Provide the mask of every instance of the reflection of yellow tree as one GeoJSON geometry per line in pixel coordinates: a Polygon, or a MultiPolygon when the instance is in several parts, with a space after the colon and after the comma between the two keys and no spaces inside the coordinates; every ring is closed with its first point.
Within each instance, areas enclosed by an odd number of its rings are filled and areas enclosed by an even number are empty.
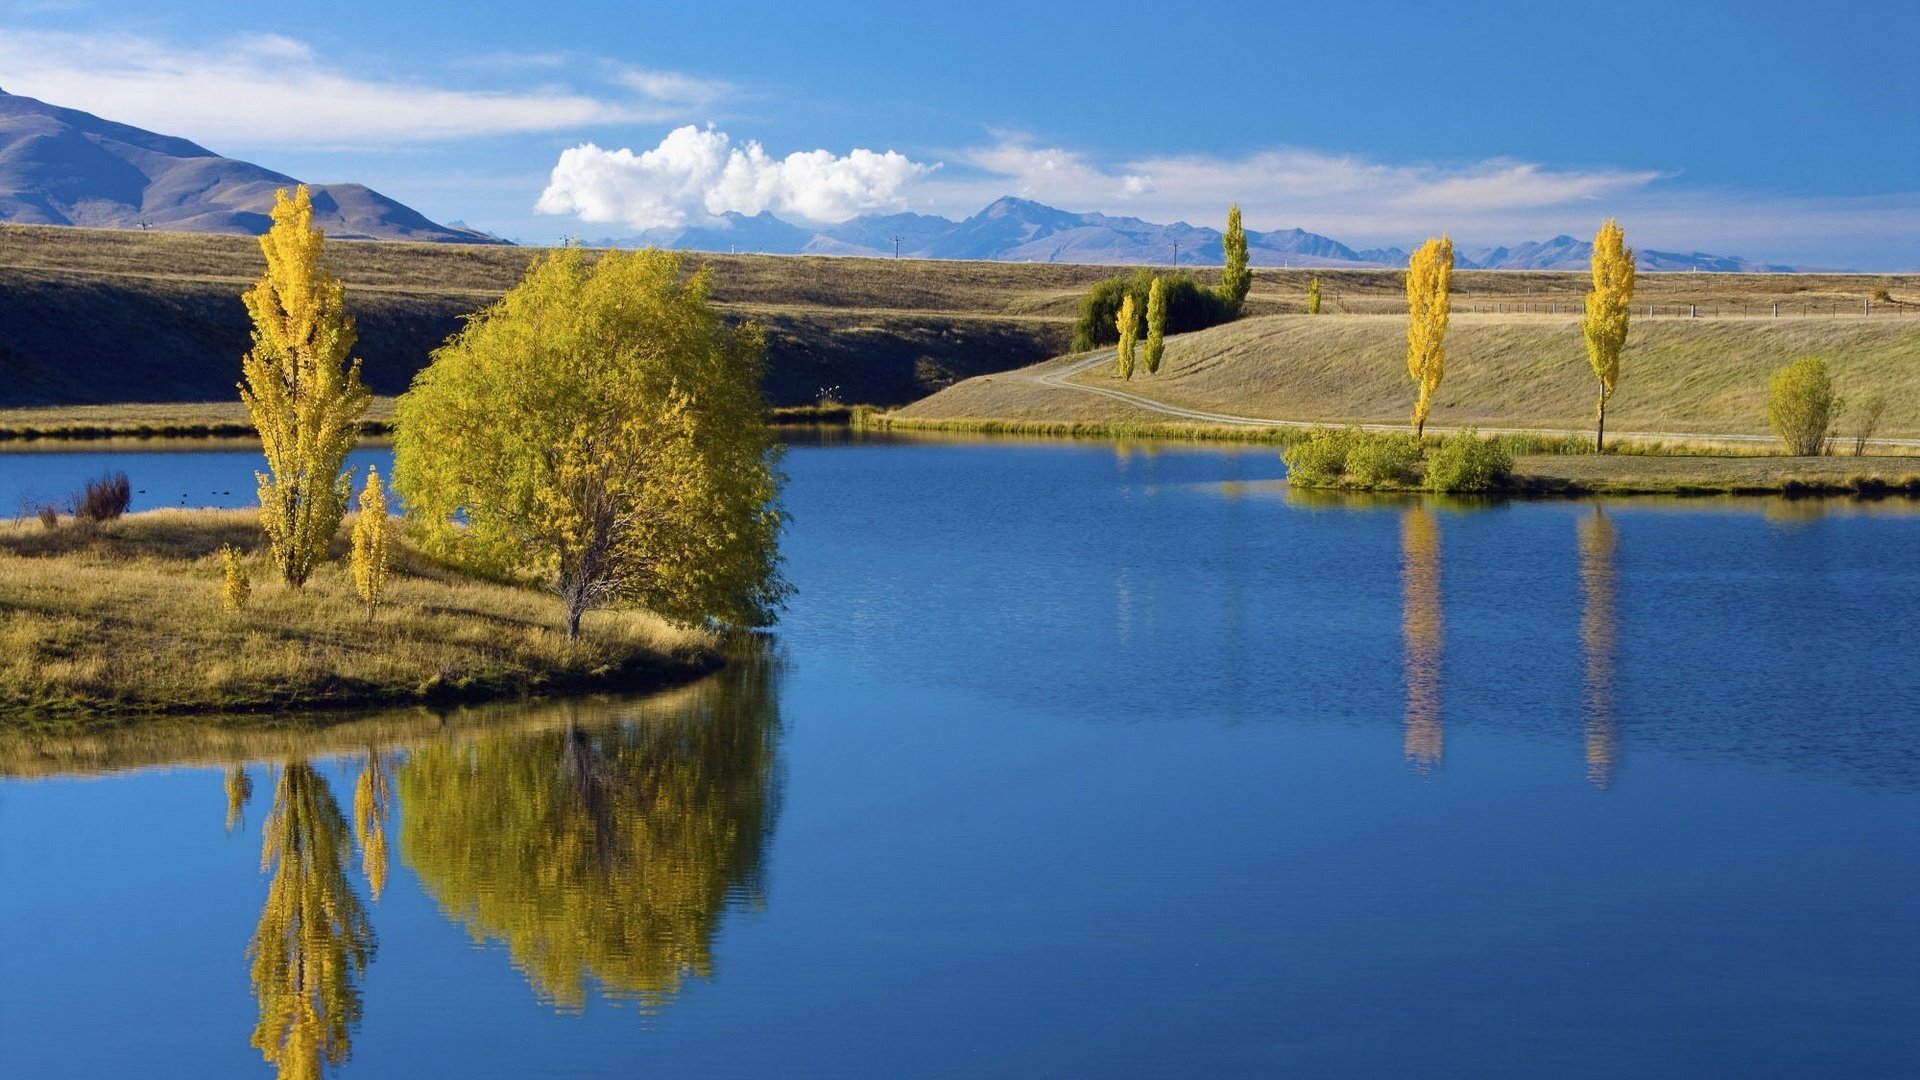
{"type": "Polygon", "coordinates": [[[377,901],[383,893],[388,864],[386,824],[390,816],[392,800],[390,763],[389,756],[370,748],[356,784],[354,799],[354,823],[355,835],[361,850],[363,872],[367,878],[371,897],[377,901]]]}
{"type": "Polygon", "coordinates": [[[1617,634],[1614,555],[1616,535],[1614,526],[1596,505],[1594,513],[1579,522],[1580,573],[1583,603],[1581,635],[1585,674],[1585,752],[1588,780],[1598,788],[1608,787],[1617,756],[1613,701],[1614,661],[1617,634]]]}
{"type": "Polygon", "coordinates": [[[232,832],[242,821],[245,808],[251,797],[253,789],[251,779],[243,765],[236,764],[228,767],[225,777],[225,791],[227,802],[225,825],[228,832],[232,832]]]}
{"type": "Polygon", "coordinates": [[[397,784],[405,807],[400,840],[403,857],[442,907],[478,938],[503,942],[540,997],[568,1010],[585,1007],[590,979],[605,993],[657,1007],[673,997],[686,975],[711,976],[711,940],[730,898],[757,901],[763,848],[775,811],[773,734],[776,717],[766,672],[756,664],[730,669],[674,713],[596,727],[569,722],[564,731],[499,736],[414,749],[397,772],[397,784]]]}
{"type": "Polygon", "coordinates": [[[318,1077],[325,1065],[340,1066],[351,1052],[351,1030],[361,1018],[359,982],[376,948],[371,926],[347,878],[348,826],[325,781],[305,760],[285,764],[276,783],[273,807],[263,829],[262,869],[274,870],[268,895],[251,948],[253,985],[261,1014],[252,1042],[283,1077],[318,1077]]]}
{"type": "Polygon", "coordinates": [[[1409,508],[1401,518],[1404,648],[1407,697],[1404,754],[1419,771],[1429,771],[1442,761],[1444,735],[1441,716],[1441,659],[1443,632],[1440,584],[1441,553],[1439,525],[1434,515],[1424,507],[1409,508]]]}

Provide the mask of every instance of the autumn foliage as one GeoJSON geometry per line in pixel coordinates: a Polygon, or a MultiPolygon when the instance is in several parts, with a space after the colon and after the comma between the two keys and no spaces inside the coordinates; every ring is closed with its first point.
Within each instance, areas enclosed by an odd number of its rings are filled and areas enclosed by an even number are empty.
{"type": "Polygon", "coordinates": [[[351,477],[342,469],[371,398],[359,378],[359,361],[347,358],[356,339],[352,320],[344,312],[344,286],[318,265],[325,236],[312,225],[312,203],[304,184],[291,196],[277,191],[270,229],[259,241],[268,266],[258,284],[243,297],[253,324],[252,347],[244,359],[240,395],[260,436],[269,472],[256,474],[262,522],[276,564],[288,585],[301,588],[322,561],[347,508],[351,477]]]}
{"type": "Polygon", "coordinates": [[[1417,439],[1422,435],[1433,397],[1443,378],[1445,357],[1444,340],[1450,315],[1450,288],[1454,259],[1450,239],[1445,236],[1430,239],[1412,254],[1406,280],[1406,294],[1409,306],[1408,341],[1408,373],[1417,388],[1417,397],[1411,419],[1417,439]]]}

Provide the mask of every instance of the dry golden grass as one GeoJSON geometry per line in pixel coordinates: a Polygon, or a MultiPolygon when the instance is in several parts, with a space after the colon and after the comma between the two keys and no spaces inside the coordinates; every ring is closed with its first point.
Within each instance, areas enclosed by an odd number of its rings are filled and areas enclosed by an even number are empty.
{"type": "MultiPolygon", "coordinates": [[[[1642,319],[1635,323],[1623,362],[1619,390],[1609,407],[1608,430],[1717,435],[1766,434],[1765,401],[1770,372],[1801,355],[1826,356],[1842,394],[1857,401],[1881,393],[1890,401],[1879,435],[1900,438],[1920,437],[1920,318],[1841,318],[1642,319]]],[[[1106,366],[1073,377],[1084,385],[1112,387],[1173,406],[1237,415],[1319,423],[1406,423],[1413,395],[1404,367],[1404,320],[1398,316],[1258,317],[1170,340],[1161,374],[1120,382],[1106,366]]],[[[1574,318],[1456,314],[1448,339],[1447,371],[1430,421],[1432,425],[1581,430],[1590,426],[1596,389],[1574,318]]],[[[901,417],[920,420],[991,419],[1074,421],[1151,420],[1154,414],[1101,396],[1041,386],[1030,377],[1062,362],[1057,360],[1021,371],[972,379],[899,411],[901,417]]]]}
{"type": "Polygon", "coordinates": [[[590,614],[580,641],[568,643],[560,633],[558,601],[535,589],[474,580],[402,550],[389,585],[391,599],[370,624],[341,567],[329,567],[297,593],[275,579],[252,511],[155,511],[90,529],[70,524],[49,532],[35,521],[0,524],[0,712],[14,724],[103,713],[226,712],[353,706],[507,696],[580,689],[657,686],[687,678],[718,663],[720,641],[707,631],[674,626],[643,611],[610,611],[590,614]],[[257,553],[249,561],[255,586],[251,606],[238,614],[222,610],[220,548],[226,543],[257,553]]]}

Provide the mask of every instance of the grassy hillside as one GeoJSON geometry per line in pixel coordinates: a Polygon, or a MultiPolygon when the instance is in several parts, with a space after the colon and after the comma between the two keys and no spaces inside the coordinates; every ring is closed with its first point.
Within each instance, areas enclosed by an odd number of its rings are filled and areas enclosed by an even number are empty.
{"type": "MultiPolygon", "coordinates": [[[[231,400],[248,327],[239,296],[261,271],[261,256],[249,237],[0,225],[0,407],[231,400]]],[[[1123,267],[744,255],[694,255],[717,268],[716,300],[729,314],[762,322],[769,330],[768,396],[775,405],[808,404],[832,387],[843,401],[901,405],[966,377],[1028,365],[1061,351],[1085,287],[1123,267]]],[[[328,264],[347,283],[349,305],[358,320],[367,383],[378,394],[396,394],[464,316],[510,288],[537,251],[519,248],[343,241],[328,246],[328,264]]],[[[1699,303],[1704,313],[1772,304],[1852,311],[1877,289],[1888,289],[1895,301],[1920,309],[1920,277],[1649,274],[1642,277],[1640,301],[1670,308],[1699,303]]],[[[1576,305],[1586,283],[1578,273],[1463,272],[1455,277],[1458,311],[1576,305]]],[[[1391,271],[1319,271],[1330,312],[1398,312],[1403,304],[1398,276],[1391,271]]],[[[1259,270],[1248,306],[1253,315],[1300,311],[1311,271],[1259,270]]],[[[1200,270],[1196,275],[1211,283],[1218,271],[1200,270]]]]}
{"type": "MultiPolygon", "coordinates": [[[[1767,375],[1793,358],[1811,354],[1827,357],[1842,394],[1856,402],[1883,393],[1890,403],[1880,434],[1891,437],[1920,437],[1920,317],[1892,313],[1881,316],[1668,318],[1638,319],[1633,325],[1616,396],[1609,408],[1609,430],[1721,434],[1764,433],[1767,375]]],[[[1404,368],[1404,320],[1393,316],[1324,315],[1317,317],[1261,317],[1170,339],[1162,372],[1122,383],[1104,366],[1071,377],[1076,384],[1119,389],[1177,407],[1248,416],[1312,422],[1405,422],[1413,396],[1404,368]]],[[[1591,426],[1596,385],[1587,366],[1576,317],[1456,314],[1448,338],[1447,372],[1430,417],[1431,425],[1579,429],[1591,426]]],[[[1023,372],[969,380],[901,411],[902,416],[921,419],[1150,420],[1154,414],[1108,398],[1044,385],[1023,372]]]]}

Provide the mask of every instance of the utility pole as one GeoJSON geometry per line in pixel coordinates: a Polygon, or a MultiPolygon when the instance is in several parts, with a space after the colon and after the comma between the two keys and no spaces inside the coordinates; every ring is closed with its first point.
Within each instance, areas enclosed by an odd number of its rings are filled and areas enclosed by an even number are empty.
{"type": "Polygon", "coordinates": [[[1179,264],[1179,245],[1178,241],[1172,241],[1173,257],[1173,265],[1176,269],[1179,264]]]}
{"type": "Polygon", "coordinates": [[[900,256],[901,245],[905,237],[896,234],[891,237],[894,247],[894,258],[898,259],[900,256]]]}

